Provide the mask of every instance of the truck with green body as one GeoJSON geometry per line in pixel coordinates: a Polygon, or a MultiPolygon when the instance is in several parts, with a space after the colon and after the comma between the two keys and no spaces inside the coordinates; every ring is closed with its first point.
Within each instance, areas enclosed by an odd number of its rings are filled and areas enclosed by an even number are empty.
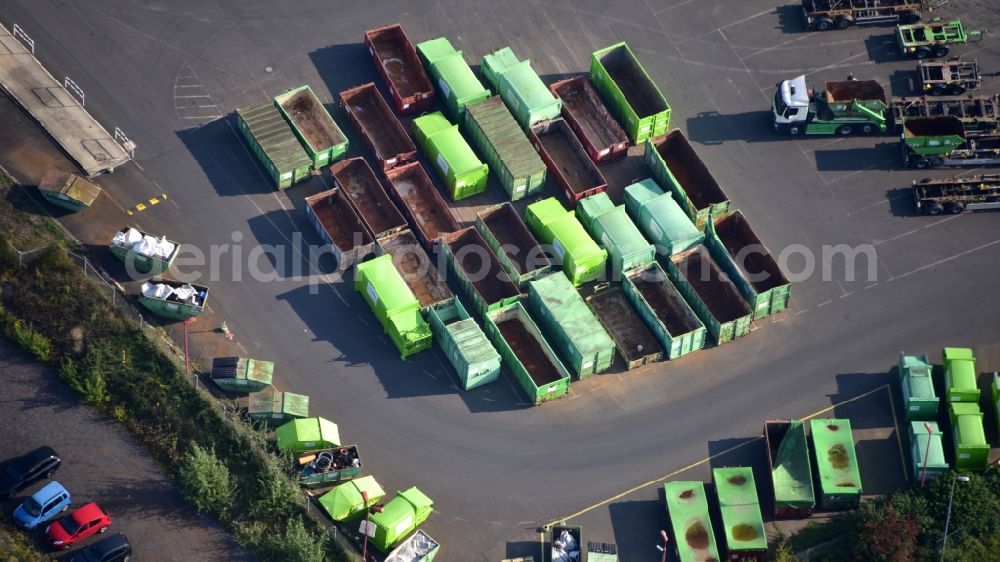
{"type": "Polygon", "coordinates": [[[157,315],[180,321],[199,316],[205,308],[209,291],[208,287],[200,285],[180,282],[159,277],[155,277],[143,283],[138,300],[145,308],[157,315]]]}
{"type": "Polygon", "coordinates": [[[673,536],[672,544],[679,562],[717,562],[721,560],[712,523],[704,483],[697,481],[671,481],[663,485],[667,513],[673,536]]]}
{"type": "Polygon", "coordinates": [[[729,198],[703,161],[680,130],[674,129],[665,135],[647,140],[643,158],[653,174],[653,178],[662,186],[670,190],[674,197],[698,228],[702,228],[712,217],[717,218],[728,213],[731,205],[729,198]]]}
{"type": "Polygon", "coordinates": [[[519,301],[521,296],[518,287],[501,267],[499,260],[475,227],[470,226],[455,232],[443,235],[439,248],[445,255],[450,273],[464,292],[466,297],[472,301],[478,315],[484,315],[490,311],[519,301]]]}
{"type": "Polygon", "coordinates": [[[245,393],[258,392],[271,385],[274,368],[274,362],[244,357],[217,357],[213,359],[210,379],[224,391],[245,393]]]}
{"type": "Polygon", "coordinates": [[[153,236],[135,228],[125,227],[114,234],[110,246],[111,253],[125,264],[127,268],[133,268],[137,273],[157,275],[165,272],[171,267],[179,251],[179,244],[162,237],[153,236]]]}
{"type": "Polygon", "coordinates": [[[753,315],[753,311],[734,284],[712,257],[708,249],[702,244],[664,260],[669,278],[704,325],[710,337],[718,346],[749,333],[753,315]]]}
{"type": "Polygon", "coordinates": [[[417,150],[412,140],[381,95],[374,83],[369,82],[339,93],[343,108],[380,165],[383,172],[387,172],[395,167],[416,160],[417,150]]]}
{"type": "Polygon", "coordinates": [[[902,129],[901,142],[903,161],[906,166],[921,169],[936,167],[983,167],[1000,165],[1000,133],[977,135],[970,135],[961,119],[951,116],[909,118],[904,121],[902,129]]]}
{"type": "Polygon", "coordinates": [[[337,262],[337,267],[341,270],[346,270],[372,253],[374,249],[374,239],[342,189],[333,188],[305,198],[306,214],[323,241],[330,247],[337,262]]]}
{"type": "Polygon", "coordinates": [[[522,128],[527,128],[536,123],[558,117],[562,108],[562,101],[551,93],[531,66],[530,60],[519,60],[510,47],[504,47],[485,56],[480,66],[482,75],[511,111],[515,118],[522,128]]]}
{"type": "Polygon", "coordinates": [[[413,134],[426,159],[433,163],[453,201],[457,201],[481,193],[485,191],[489,168],[477,156],[459,131],[458,125],[454,125],[440,112],[434,112],[415,118],[412,123],[413,134]]]}
{"type": "Polygon", "coordinates": [[[773,494],[773,513],[776,518],[805,518],[810,517],[816,504],[808,443],[805,430],[805,423],[801,420],[766,420],[764,424],[763,433],[773,494]]]}
{"type": "Polygon", "coordinates": [[[655,262],[627,273],[622,279],[622,289],[626,297],[665,351],[665,358],[673,359],[704,348],[706,341],[706,327],[685,300],[681,293],[660,266],[655,262]]]}
{"type": "Polygon", "coordinates": [[[530,204],[525,211],[525,221],[538,240],[545,244],[550,244],[554,254],[553,261],[561,267],[565,275],[577,286],[602,278],[605,274],[607,258],[607,251],[599,247],[590,237],[571,211],[566,210],[558,200],[552,197],[530,204]]]}
{"type": "Polygon", "coordinates": [[[779,82],[772,101],[773,130],[794,136],[834,134],[844,136],[856,133],[870,134],[888,131],[887,103],[884,88],[875,80],[861,80],[827,81],[823,92],[816,92],[808,86],[804,75],[779,82]]]}
{"type": "Polygon", "coordinates": [[[312,159],[306,151],[290,126],[272,100],[249,109],[236,109],[237,127],[261,164],[278,189],[285,189],[296,183],[304,181],[311,177],[314,164],[312,159]]]}
{"type": "Polygon", "coordinates": [[[928,0],[801,0],[803,17],[807,28],[811,30],[822,31],[833,29],[845,29],[853,25],[869,25],[907,23],[914,23],[920,20],[922,12],[931,10],[941,3],[928,0]]]}
{"type": "Polygon", "coordinates": [[[476,321],[472,319],[458,298],[433,305],[427,309],[426,315],[437,344],[457,373],[463,390],[469,390],[490,383],[500,376],[501,358],[476,321]]]}
{"type": "Polygon", "coordinates": [[[650,363],[662,360],[664,356],[663,348],[653,333],[646,325],[634,306],[618,286],[602,283],[594,287],[593,293],[585,297],[586,302],[614,341],[619,354],[625,363],[626,369],[631,369],[650,363]]]}
{"type": "Polygon", "coordinates": [[[818,477],[818,504],[820,508],[827,510],[853,509],[859,507],[863,489],[850,420],[846,419],[815,419],[810,419],[810,432],[813,443],[814,460],[818,477]]]}
{"type": "Polygon", "coordinates": [[[664,134],[669,126],[671,109],[660,89],[645,70],[631,49],[624,41],[599,50],[592,54],[590,68],[590,78],[595,87],[632,142],[638,144],[649,138],[664,134]]]}
{"type": "Polygon", "coordinates": [[[547,171],[546,166],[519,125],[497,95],[466,106],[464,125],[465,131],[488,166],[493,176],[499,183],[512,201],[539,193],[544,187],[547,171]]]}
{"type": "Polygon", "coordinates": [[[401,232],[407,228],[406,220],[389,197],[375,173],[363,158],[357,157],[334,164],[331,168],[331,175],[337,187],[342,191],[373,239],[377,240],[401,232]]]}
{"type": "Polygon", "coordinates": [[[713,481],[720,509],[727,560],[743,562],[764,562],[768,553],[768,543],[752,468],[747,466],[737,466],[712,469],[713,481]]]}
{"type": "Polygon", "coordinates": [[[932,21],[900,25],[896,29],[896,40],[901,53],[919,59],[947,57],[951,45],[963,45],[972,40],[978,40],[982,38],[983,32],[966,30],[961,20],[957,19],[942,21],[935,17],[932,21]]]}
{"type": "Polygon", "coordinates": [[[349,146],[347,138],[319,99],[307,84],[287,91],[274,97],[274,103],[290,126],[311,159],[314,169],[318,169],[329,164],[345,155],[349,146]]]}
{"type": "Polygon", "coordinates": [[[455,49],[447,38],[441,37],[416,44],[416,49],[429,71],[431,78],[436,84],[442,104],[450,116],[457,122],[464,122],[465,105],[482,101],[490,97],[490,91],[483,86],[464,59],[461,51],[455,49]]]}
{"type": "Polygon", "coordinates": [[[503,361],[527,396],[530,403],[534,405],[562,397],[567,394],[570,382],[570,375],[537,326],[519,301],[487,313],[484,323],[485,333],[499,352],[503,361]]]}
{"type": "Polygon", "coordinates": [[[482,236],[497,257],[502,268],[519,288],[524,289],[531,280],[545,275],[552,270],[552,262],[540,244],[531,233],[518,213],[509,202],[485,209],[477,213],[476,226],[482,236]]]}
{"type": "Polygon", "coordinates": [[[376,317],[399,351],[402,359],[430,348],[432,341],[432,332],[421,315],[419,302],[396,268],[390,255],[382,255],[357,265],[355,275],[355,290],[359,292],[374,312],[376,317]]]}

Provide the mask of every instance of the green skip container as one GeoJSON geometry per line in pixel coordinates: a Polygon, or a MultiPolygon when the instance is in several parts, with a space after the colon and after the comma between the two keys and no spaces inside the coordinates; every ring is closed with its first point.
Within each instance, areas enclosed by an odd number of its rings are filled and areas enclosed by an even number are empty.
{"type": "Polygon", "coordinates": [[[558,272],[528,282],[528,298],[529,308],[553,344],[559,351],[567,369],[579,379],[608,370],[614,361],[615,343],[567,278],[558,272]]]}
{"type": "Polygon", "coordinates": [[[571,211],[566,210],[557,199],[550,197],[527,206],[525,213],[525,221],[538,240],[545,244],[551,244],[556,262],[561,264],[563,272],[575,286],[600,279],[604,276],[607,259],[607,251],[599,247],[589,235],[571,211]]]}
{"type": "Polygon", "coordinates": [[[193,284],[189,284],[162,278],[153,278],[143,284],[138,301],[146,308],[155,314],[176,320],[182,321],[198,316],[204,311],[209,291],[208,287],[193,284]]]}
{"type": "Polygon", "coordinates": [[[429,348],[432,342],[432,332],[420,313],[420,304],[393,263],[392,256],[386,254],[356,265],[355,290],[359,292],[375,313],[376,317],[399,351],[402,359],[429,348]]]}
{"type": "Polygon", "coordinates": [[[981,471],[987,469],[990,447],[986,439],[983,420],[983,415],[977,403],[956,402],[949,404],[949,411],[952,428],[952,441],[954,446],[955,470],[981,471]]]}
{"type": "Polygon", "coordinates": [[[473,303],[476,311],[481,315],[520,300],[520,291],[502,268],[498,259],[484,239],[474,227],[467,227],[456,232],[443,235],[439,249],[445,253],[450,273],[454,275],[465,294],[473,303]]]}
{"type": "Polygon", "coordinates": [[[469,315],[457,298],[431,306],[427,311],[427,318],[438,346],[446,356],[458,375],[464,391],[495,381],[500,373],[501,358],[480,327],[469,315]]]}
{"type": "Polygon", "coordinates": [[[414,486],[405,491],[398,492],[395,497],[384,505],[382,511],[371,515],[369,531],[373,532],[370,539],[371,544],[385,554],[405,538],[429,517],[433,510],[434,502],[414,486]]]}
{"type": "Polygon", "coordinates": [[[946,462],[942,437],[936,421],[912,421],[908,425],[911,476],[913,485],[917,486],[921,485],[922,480],[945,474],[950,470],[950,465],[946,462]]]}
{"type": "Polygon", "coordinates": [[[945,347],[942,352],[942,360],[947,402],[965,402],[978,404],[980,393],[977,383],[977,374],[975,360],[972,349],[968,348],[945,347]]]}
{"type": "Polygon", "coordinates": [[[811,419],[810,424],[815,464],[818,475],[819,507],[828,510],[854,509],[859,506],[862,493],[862,484],[850,422],[846,419],[811,419]]]}
{"type": "Polygon", "coordinates": [[[524,289],[529,281],[547,274],[552,270],[552,263],[517,212],[508,201],[500,205],[485,209],[477,214],[476,227],[498,259],[501,265],[510,278],[520,289],[524,289]]]}
{"type": "Polygon", "coordinates": [[[622,288],[626,297],[666,352],[666,358],[673,359],[703,348],[706,343],[706,331],[705,327],[660,266],[654,262],[642,268],[634,270],[622,277],[622,288]]]}
{"type": "Polygon", "coordinates": [[[307,84],[287,91],[275,97],[274,102],[300,141],[313,163],[313,167],[317,169],[331,163],[346,154],[348,147],[348,139],[325,108],[323,104],[307,84]]]}
{"type": "Polygon", "coordinates": [[[612,279],[618,279],[621,274],[652,263],[656,257],[655,247],[649,243],[629,217],[624,206],[615,206],[605,191],[583,199],[578,204],[575,211],[577,217],[592,237],[608,252],[612,267],[612,279]]]}
{"type": "Polygon", "coordinates": [[[653,173],[654,179],[661,185],[669,188],[677,201],[696,225],[701,228],[713,218],[717,218],[728,213],[731,205],[728,197],[680,130],[675,129],[665,135],[647,140],[645,147],[644,160],[653,173]]]}
{"type": "Polygon", "coordinates": [[[210,377],[212,381],[224,391],[233,392],[258,392],[269,386],[272,382],[274,367],[274,362],[242,357],[215,357],[213,361],[210,377]]]}
{"type": "Polygon", "coordinates": [[[466,133],[475,145],[479,153],[486,161],[493,176],[501,185],[511,200],[516,200],[541,192],[544,186],[547,171],[547,167],[498,95],[482,101],[467,105],[464,124],[466,133]]]}
{"type": "Polygon", "coordinates": [[[597,51],[592,54],[590,70],[591,80],[609,108],[634,144],[638,144],[651,137],[665,133],[669,126],[671,109],[661,91],[642,66],[632,51],[624,41],[597,51]]]}
{"type": "Polygon", "coordinates": [[[485,191],[489,168],[481,162],[459,131],[458,125],[452,125],[440,111],[415,118],[412,124],[413,133],[426,158],[433,163],[451,195],[452,200],[460,200],[485,191]]]}
{"type": "Polygon", "coordinates": [[[236,109],[238,128],[256,156],[278,189],[285,189],[312,176],[313,161],[296,136],[293,130],[272,101],[247,109],[236,109]]]}
{"type": "Polygon", "coordinates": [[[673,534],[672,544],[679,562],[704,562],[721,560],[709,512],[709,508],[704,484],[699,481],[674,481],[663,484],[666,508],[673,534]]]}
{"type": "Polygon", "coordinates": [[[624,203],[626,210],[647,239],[653,243],[659,255],[669,257],[702,243],[705,235],[692,221],[670,194],[663,191],[653,179],[646,179],[625,187],[624,203]]]}
{"type": "Polygon", "coordinates": [[[753,560],[762,562],[766,559],[768,550],[767,539],[753,473],[752,467],[728,467],[712,469],[713,481],[719,503],[727,553],[727,560],[738,560],[742,562],[753,560]]]}
{"type": "Polygon", "coordinates": [[[308,396],[275,390],[272,386],[248,396],[247,414],[253,420],[268,423],[286,422],[292,419],[308,417],[308,410],[309,400],[308,396]]]}
{"type": "Polygon", "coordinates": [[[98,185],[76,174],[67,173],[56,170],[49,170],[43,177],[38,185],[39,192],[50,203],[73,212],[77,212],[90,207],[100,194],[102,190],[98,185]]]}
{"type": "Polygon", "coordinates": [[[139,273],[156,275],[168,271],[179,252],[179,244],[168,240],[164,237],[156,237],[134,228],[126,227],[117,232],[113,237],[110,248],[111,253],[128,266],[133,267],[139,273]]]}
{"type": "Polygon", "coordinates": [[[559,117],[563,103],[552,94],[532,68],[529,60],[519,60],[510,47],[505,47],[483,57],[480,69],[485,79],[500,96],[510,110],[521,127],[525,129],[538,122],[559,117]]]}
{"type": "Polygon", "coordinates": [[[564,396],[568,391],[571,376],[543,336],[541,331],[520,303],[518,302],[490,312],[486,315],[485,324],[486,335],[496,347],[500,354],[504,363],[527,395],[531,404],[535,405],[564,396]]]}
{"type": "Polygon", "coordinates": [[[477,78],[463,57],[462,52],[455,49],[447,38],[442,37],[418,43],[416,48],[421,58],[429,69],[431,77],[437,87],[440,98],[449,115],[457,121],[462,122],[464,118],[465,106],[490,98],[490,93],[477,78]]]}
{"type": "Polygon", "coordinates": [[[900,353],[900,358],[898,364],[899,379],[902,396],[902,403],[904,410],[904,418],[907,422],[916,421],[936,421],[940,402],[935,392],[932,379],[932,367],[926,354],[919,356],[913,356],[900,353]]]}
{"type": "Polygon", "coordinates": [[[711,256],[709,251],[702,244],[665,260],[668,276],[701,320],[714,341],[720,345],[749,333],[753,312],[736,287],[711,256]]]}

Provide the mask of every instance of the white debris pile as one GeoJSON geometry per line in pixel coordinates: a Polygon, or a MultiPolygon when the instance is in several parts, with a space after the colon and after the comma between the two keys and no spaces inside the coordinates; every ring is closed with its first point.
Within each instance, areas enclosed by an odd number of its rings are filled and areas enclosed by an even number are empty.
{"type": "Polygon", "coordinates": [[[569,530],[562,530],[557,538],[553,540],[551,555],[552,562],[579,562],[581,558],[580,546],[577,540],[569,530]]]}
{"type": "Polygon", "coordinates": [[[143,234],[139,231],[133,228],[128,228],[116,233],[112,241],[113,245],[132,250],[146,256],[162,259],[168,259],[174,252],[177,245],[164,238],[159,238],[143,234]]]}
{"type": "Polygon", "coordinates": [[[425,556],[438,546],[437,542],[421,530],[418,530],[414,535],[389,555],[384,562],[418,562],[425,556]]]}
{"type": "Polygon", "coordinates": [[[205,293],[188,284],[175,287],[164,283],[156,283],[147,281],[143,285],[141,291],[144,296],[154,298],[187,304],[196,306],[200,306],[204,303],[205,293]]]}

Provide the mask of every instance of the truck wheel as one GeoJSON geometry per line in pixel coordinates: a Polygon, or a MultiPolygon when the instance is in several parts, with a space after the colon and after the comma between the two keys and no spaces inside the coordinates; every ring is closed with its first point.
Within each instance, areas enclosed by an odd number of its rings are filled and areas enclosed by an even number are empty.
{"type": "Polygon", "coordinates": [[[944,86],[940,85],[936,85],[931,88],[930,93],[931,95],[938,96],[944,95],[947,93],[944,86]]]}
{"type": "Polygon", "coordinates": [[[861,131],[863,134],[868,135],[873,134],[875,130],[875,126],[871,124],[866,124],[862,126],[861,131]]]}
{"type": "Polygon", "coordinates": [[[960,202],[956,202],[948,205],[947,210],[950,214],[961,214],[965,210],[965,206],[960,202]]]}
{"type": "Polygon", "coordinates": [[[930,167],[930,162],[925,158],[918,158],[912,161],[913,166],[918,169],[925,169],[930,167]]]}
{"type": "Polygon", "coordinates": [[[801,126],[797,125],[791,125],[788,129],[788,131],[789,135],[793,136],[797,136],[801,134],[802,134],[802,130],[801,126]]]}
{"type": "Polygon", "coordinates": [[[942,58],[948,55],[950,49],[946,46],[939,46],[933,49],[933,56],[936,58],[942,58]]]}
{"type": "Polygon", "coordinates": [[[965,93],[966,89],[963,85],[959,84],[954,84],[949,89],[949,94],[955,96],[961,95],[965,93]]]}
{"type": "Polygon", "coordinates": [[[842,125],[836,129],[836,134],[840,136],[847,136],[853,133],[853,127],[850,125],[842,125]]]}
{"type": "Polygon", "coordinates": [[[904,11],[899,14],[899,19],[901,23],[906,24],[913,24],[919,22],[921,18],[920,14],[918,12],[910,11],[904,11]]]}
{"type": "Polygon", "coordinates": [[[930,49],[924,47],[920,47],[915,50],[915,55],[917,59],[924,59],[928,58],[931,54],[930,49]]]}
{"type": "Polygon", "coordinates": [[[852,21],[846,17],[842,16],[835,19],[834,24],[836,28],[842,30],[848,28],[852,23],[852,21]]]}
{"type": "Polygon", "coordinates": [[[834,22],[830,19],[826,17],[822,17],[817,19],[814,25],[815,29],[819,31],[823,31],[830,30],[833,26],[834,22]]]}
{"type": "Polygon", "coordinates": [[[945,211],[941,204],[937,203],[933,203],[926,208],[926,212],[928,215],[935,216],[942,214],[945,211]]]}

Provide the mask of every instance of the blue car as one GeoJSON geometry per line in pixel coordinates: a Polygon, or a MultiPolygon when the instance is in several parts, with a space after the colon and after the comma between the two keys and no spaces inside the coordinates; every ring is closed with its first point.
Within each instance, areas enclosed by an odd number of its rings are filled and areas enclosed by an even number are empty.
{"type": "Polygon", "coordinates": [[[56,481],[52,481],[24,501],[15,511],[13,516],[16,524],[27,530],[32,530],[41,524],[51,519],[61,512],[66,510],[71,502],[70,494],[63,486],[56,481]]]}

